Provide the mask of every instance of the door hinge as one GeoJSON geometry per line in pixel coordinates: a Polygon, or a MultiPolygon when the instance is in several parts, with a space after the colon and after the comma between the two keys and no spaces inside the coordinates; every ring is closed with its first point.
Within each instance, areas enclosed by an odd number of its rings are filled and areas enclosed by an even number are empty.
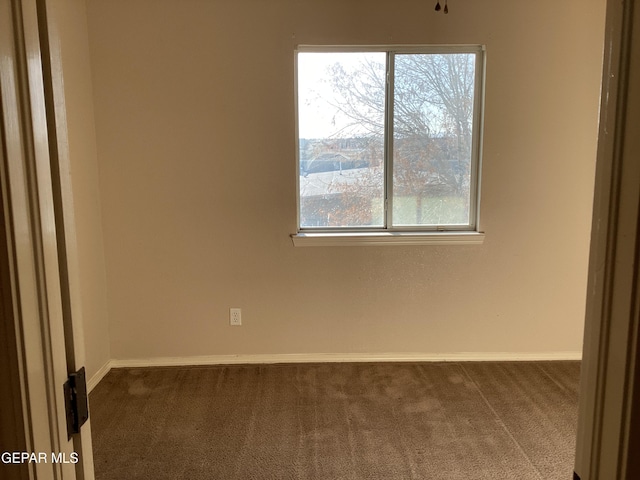
{"type": "Polygon", "coordinates": [[[70,439],[73,434],[79,433],[82,426],[87,420],[89,416],[85,368],[83,367],[75,373],[70,374],[67,381],[64,384],[65,405],[68,437],[70,439]]]}

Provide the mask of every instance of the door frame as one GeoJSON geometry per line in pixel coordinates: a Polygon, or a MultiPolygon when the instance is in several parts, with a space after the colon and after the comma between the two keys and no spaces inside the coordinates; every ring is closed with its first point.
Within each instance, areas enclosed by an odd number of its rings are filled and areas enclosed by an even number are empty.
{"type": "Polygon", "coordinates": [[[59,144],[66,141],[66,130],[61,129],[60,120],[64,107],[53,104],[58,100],[56,82],[61,83],[61,64],[56,64],[50,45],[53,37],[49,31],[52,21],[47,15],[54,6],[47,0],[0,0],[0,147],[0,187],[2,195],[3,240],[1,244],[8,260],[2,268],[3,277],[9,278],[8,293],[2,297],[10,302],[11,319],[3,318],[3,327],[14,336],[8,340],[17,347],[10,352],[19,383],[13,397],[19,405],[13,408],[19,416],[16,427],[25,434],[19,446],[25,452],[45,455],[45,459],[15,466],[16,478],[68,480],[94,479],[90,429],[68,438],[63,385],[84,360],[84,343],[82,339],[81,317],[71,315],[80,298],[71,289],[74,282],[75,235],[72,215],[62,215],[63,209],[73,213],[69,203],[68,155],[59,155],[59,144]],[[63,455],[61,463],[53,461],[53,453],[63,455]]]}
{"type": "Polygon", "coordinates": [[[589,266],[575,467],[576,476],[582,480],[602,480],[636,478],[638,463],[628,445],[637,444],[640,431],[637,419],[640,400],[638,341],[639,310],[640,196],[640,145],[637,127],[640,121],[640,9],[633,0],[609,0],[607,4],[600,117],[589,266]]]}

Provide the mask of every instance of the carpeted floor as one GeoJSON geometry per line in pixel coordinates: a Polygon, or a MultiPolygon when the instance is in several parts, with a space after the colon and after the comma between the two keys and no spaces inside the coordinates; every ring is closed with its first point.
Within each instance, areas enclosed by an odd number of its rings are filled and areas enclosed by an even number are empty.
{"type": "Polygon", "coordinates": [[[486,362],[478,363],[317,364],[127,369],[112,370],[90,394],[96,480],[218,480],[287,479],[314,480],[473,479],[543,480],[570,479],[572,475],[578,402],[579,362],[486,362]]]}

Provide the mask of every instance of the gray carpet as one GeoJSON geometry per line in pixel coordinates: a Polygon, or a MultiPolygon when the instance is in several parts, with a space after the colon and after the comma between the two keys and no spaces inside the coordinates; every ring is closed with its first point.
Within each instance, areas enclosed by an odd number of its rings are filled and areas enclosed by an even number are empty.
{"type": "Polygon", "coordinates": [[[319,364],[128,369],[112,370],[90,395],[96,480],[222,479],[227,480],[275,479],[326,480],[412,479],[445,480],[468,479],[549,480],[570,479],[573,470],[580,363],[576,362],[480,363],[319,364]]]}

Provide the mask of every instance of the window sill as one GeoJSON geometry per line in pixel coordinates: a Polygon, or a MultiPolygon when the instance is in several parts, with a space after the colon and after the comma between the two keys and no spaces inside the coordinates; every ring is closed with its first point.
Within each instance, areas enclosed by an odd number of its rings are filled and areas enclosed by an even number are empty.
{"type": "Polygon", "coordinates": [[[313,233],[300,233],[291,235],[294,246],[299,247],[326,246],[375,246],[398,245],[475,245],[483,243],[485,234],[481,232],[465,232],[373,232],[313,233]]]}

